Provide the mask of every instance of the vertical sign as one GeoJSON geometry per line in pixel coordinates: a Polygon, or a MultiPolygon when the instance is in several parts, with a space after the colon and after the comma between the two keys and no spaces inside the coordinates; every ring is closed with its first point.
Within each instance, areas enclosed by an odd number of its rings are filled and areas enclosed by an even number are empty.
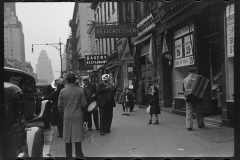
{"type": "Polygon", "coordinates": [[[182,39],[179,39],[175,41],[175,59],[182,58],[182,39]]]}
{"type": "Polygon", "coordinates": [[[185,57],[193,55],[192,51],[192,47],[193,43],[192,44],[193,39],[192,41],[193,38],[192,35],[192,34],[185,37],[184,38],[184,43],[185,53],[185,57]]]}
{"type": "Polygon", "coordinates": [[[226,35],[227,39],[227,57],[234,57],[234,4],[233,4],[226,6],[226,23],[227,37],[226,35]]]}

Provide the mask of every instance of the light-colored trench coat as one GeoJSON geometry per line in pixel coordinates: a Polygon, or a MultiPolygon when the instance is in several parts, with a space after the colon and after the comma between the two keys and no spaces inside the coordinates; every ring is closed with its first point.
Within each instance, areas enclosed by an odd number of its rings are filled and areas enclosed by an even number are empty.
{"type": "Polygon", "coordinates": [[[62,112],[64,118],[63,123],[63,142],[68,143],[72,142],[70,143],[80,142],[84,140],[83,119],[83,112],[82,108],[86,106],[88,104],[87,103],[83,88],[79,87],[72,83],[70,83],[67,87],[62,89],[59,95],[58,102],[58,108],[61,114],[62,112]]]}

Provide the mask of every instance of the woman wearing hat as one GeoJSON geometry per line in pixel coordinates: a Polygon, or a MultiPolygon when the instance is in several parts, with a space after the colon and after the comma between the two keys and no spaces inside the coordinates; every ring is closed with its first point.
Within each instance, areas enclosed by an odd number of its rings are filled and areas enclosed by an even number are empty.
{"type": "Polygon", "coordinates": [[[109,133],[112,131],[110,131],[113,115],[113,107],[115,107],[116,106],[114,96],[117,90],[116,89],[109,81],[110,74],[105,74],[101,76],[102,82],[97,85],[97,90],[98,100],[97,102],[99,106],[100,116],[100,133],[101,135],[105,135],[105,133],[109,133]]]}
{"type": "Polygon", "coordinates": [[[57,126],[59,135],[57,136],[59,137],[63,137],[63,118],[60,114],[57,106],[58,102],[58,97],[60,92],[62,88],[64,88],[63,80],[60,78],[57,79],[53,81],[54,85],[51,87],[56,87],[56,88],[49,96],[45,97],[43,97],[43,101],[44,99],[49,100],[51,100],[53,103],[52,117],[51,124],[53,126],[57,126]]]}

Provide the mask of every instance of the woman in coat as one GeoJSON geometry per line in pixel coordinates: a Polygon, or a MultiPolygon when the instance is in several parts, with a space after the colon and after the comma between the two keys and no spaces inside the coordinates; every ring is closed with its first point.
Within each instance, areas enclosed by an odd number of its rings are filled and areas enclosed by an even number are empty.
{"type": "Polygon", "coordinates": [[[152,124],[152,119],[152,116],[154,113],[155,117],[156,120],[153,124],[159,124],[158,119],[158,114],[160,114],[161,113],[159,103],[158,88],[155,86],[153,86],[152,91],[152,97],[149,103],[151,107],[150,108],[150,113],[149,111],[150,116],[150,120],[148,124],[152,124]]]}
{"type": "Polygon", "coordinates": [[[141,105],[145,105],[146,101],[145,88],[144,83],[144,79],[146,78],[142,77],[138,84],[138,99],[139,107],[141,107],[141,105]]]}
{"type": "Polygon", "coordinates": [[[59,133],[58,137],[63,137],[63,118],[60,114],[58,108],[58,97],[60,92],[63,87],[64,89],[64,85],[61,79],[60,78],[55,80],[56,90],[55,90],[49,95],[45,97],[43,97],[43,100],[51,100],[53,104],[51,125],[53,126],[57,126],[58,130],[58,135],[59,133]]]}

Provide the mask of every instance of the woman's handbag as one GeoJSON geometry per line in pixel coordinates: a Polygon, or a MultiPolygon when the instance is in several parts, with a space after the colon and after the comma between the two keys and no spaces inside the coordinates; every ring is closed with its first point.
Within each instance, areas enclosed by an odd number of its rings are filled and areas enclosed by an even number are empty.
{"type": "Polygon", "coordinates": [[[87,110],[89,111],[87,112],[94,113],[96,110],[97,112],[98,107],[97,103],[98,102],[94,101],[89,104],[91,105],[89,105],[87,110]]]}
{"type": "Polygon", "coordinates": [[[151,105],[149,105],[146,110],[148,114],[149,112],[150,114],[150,111],[151,105]]]}

